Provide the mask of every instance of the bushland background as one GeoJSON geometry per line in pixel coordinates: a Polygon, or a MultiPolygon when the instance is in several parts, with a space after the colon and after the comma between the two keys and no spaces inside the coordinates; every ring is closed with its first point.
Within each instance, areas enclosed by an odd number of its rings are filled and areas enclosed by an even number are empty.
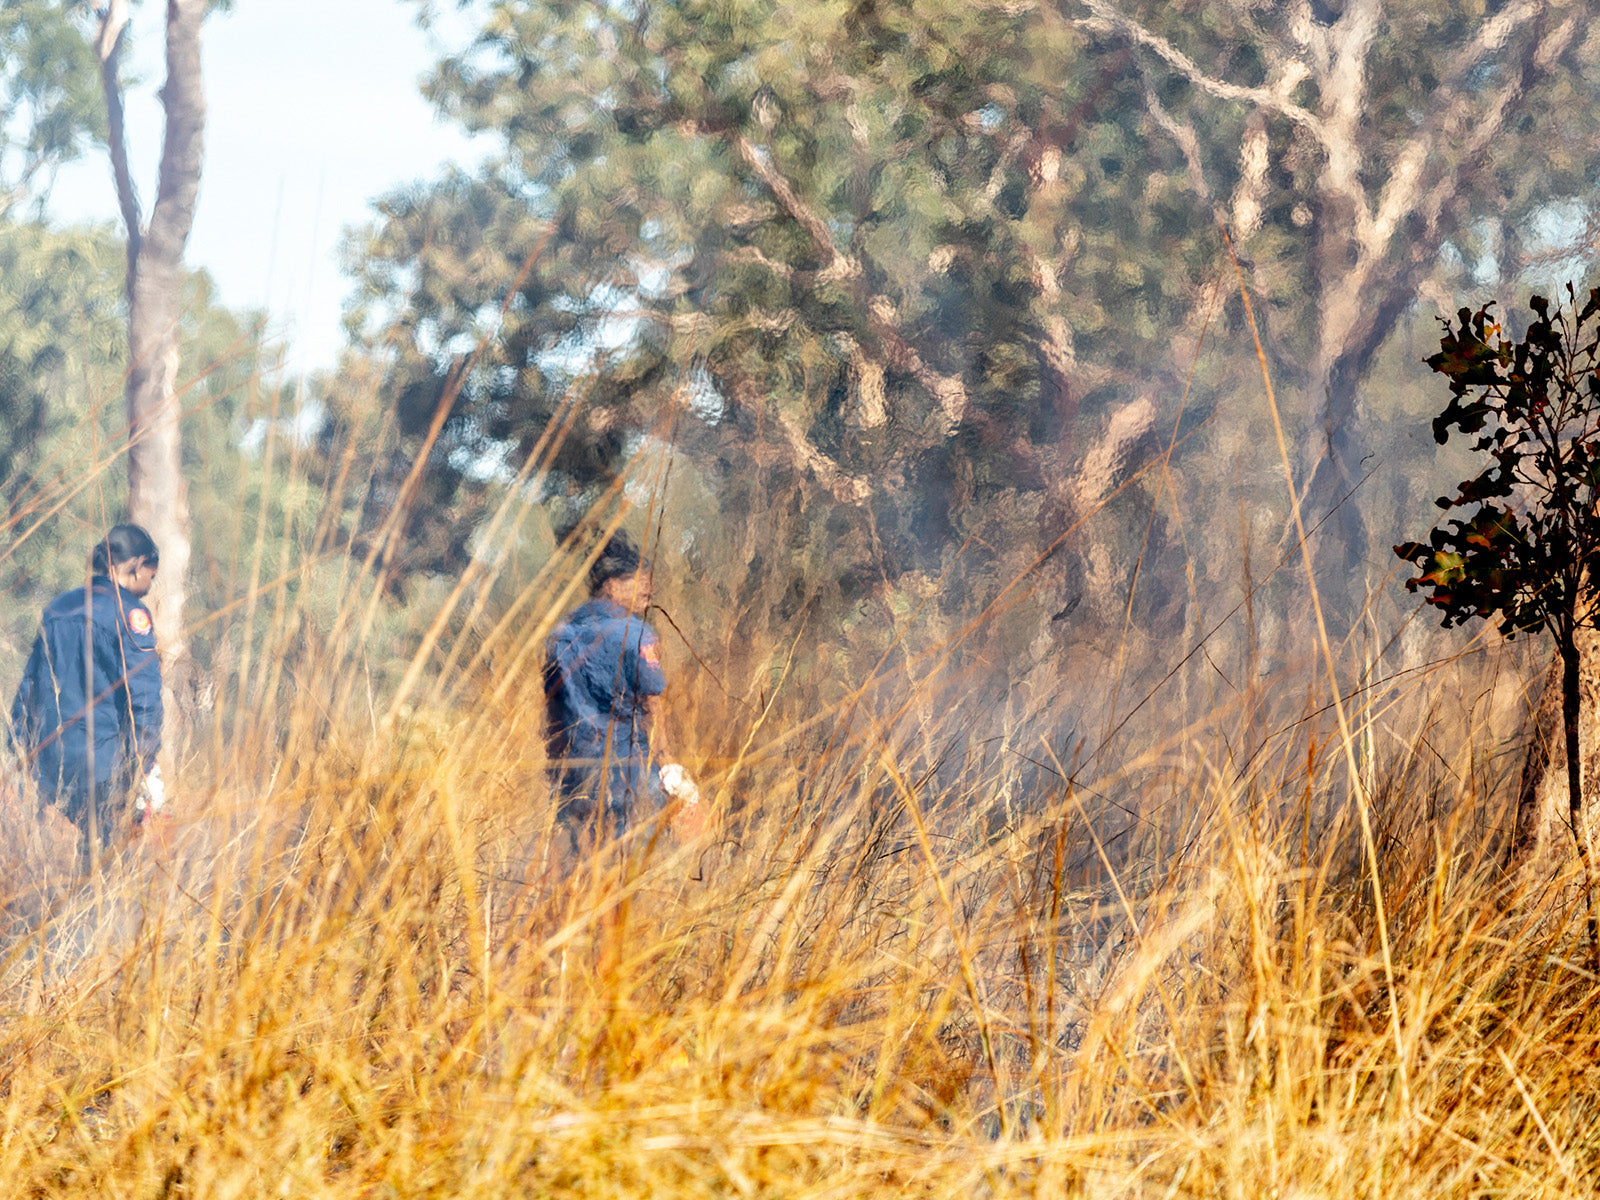
{"type": "MultiPolygon", "coordinates": [[[[176,844],[76,888],[25,810],[8,817],[16,884],[4,1041],[10,1166],[37,1194],[118,1186],[175,1195],[654,1192],[850,1195],[866,1190],[1192,1194],[1555,1194],[1593,1181],[1591,992],[1560,889],[1499,873],[1528,711],[1547,648],[1437,630],[1402,588],[1391,544],[1419,535],[1466,462],[1430,436],[1444,393],[1423,364],[1446,312],[1496,296],[1506,312],[1594,269],[1600,33],[1587,2],[1109,3],[498,2],[451,5],[477,31],[426,78],[427,97],[493,149],[482,162],[373,199],[371,222],[347,233],[347,344],[335,369],[291,378],[258,313],[226,311],[202,272],[183,279],[178,396],[194,553],[184,625],[192,669],[175,701],[176,844]],[[579,597],[585,556],[620,527],[655,557],[675,741],[717,814],[709,832],[570,861],[546,803],[538,664],[543,632],[579,597]]],[[[18,676],[41,604],[81,577],[88,543],[127,508],[125,231],[52,220],[51,171],[107,137],[87,10],[43,1],[0,7],[8,202],[0,236],[1,687],[18,676]]]]}

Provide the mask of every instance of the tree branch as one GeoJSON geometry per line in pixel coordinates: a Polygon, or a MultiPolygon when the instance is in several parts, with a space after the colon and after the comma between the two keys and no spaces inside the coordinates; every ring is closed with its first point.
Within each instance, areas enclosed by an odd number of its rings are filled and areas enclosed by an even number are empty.
{"type": "Polygon", "coordinates": [[[757,266],[788,282],[793,281],[799,276],[806,274],[787,264],[771,259],[755,246],[745,245],[729,251],[724,256],[725,262],[757,266]]]}
{"type": "MultiPolygon", "coordinates": [[[[912,376],[940,406],[945,436],[953,434],[966,416],[969,398],[965,385],[957,378],[946,376],[930,368],[897,328],[897,314],[891,301],[883,295],[863,294],[867,326],[882,346],[889,364],[912,376]]],[[[860,260],[839,250],[825,221],[800,197],[772,161],[770,154],[741,135],[732,135],[738,154],[774,195],[782,209],[806,231],[825,264],[816,277],[817,282],[859,281],[865,276],[860,260]]]]}
{"type": "MultiPolygon", "coordinates": [[[[1179,121],[1170,114],[1161,102],[1147,70],[1142,65],[1139,72],[1144,81],[1144,91],[1147,111],[1156,125],[1176,143],[1184,159],[1191,188],[1205,205],[1216,208],[1204,171],[1197,132],[1190,123],[1179,121]]],[[[1222,214],[1218,211],[1219,220],[1222,214]]]]}
{"type": "Polygon", "coordinates": [[[8,218],[13,209],[32,192],[34,180],[45,167],[53,164],[53,156],[42,152],[33,152],[28,155],[25,164],[14,183],[0,195],[0,219],[8,218]]]}
{"type": "MultiPolygon", "coordinates": [[[[1481,157],[1500,135],[1512,105],[1534,81],[1573,41],[1578,29],[1577,18],[1569,17],[1543,38],[1531,45],[1516,75],[1495,95],[1486,112],[1474,118],[1462,149],[1461,162],[1471,162],[1481,157]]],[[[1417,208],[1431,237],[1436,240],[1444,209],[1461,190],[1463,170],[1458,166],[1441,172],[1440,177],[1417,208]]]]}
{"type": "Polygon", "coordinates": [[[1438,89],[1455,95],[1486,56],[1498,52],[1506,43],[1516,28],[1537,16],[1547,7],[1543,0],[1518,0],[1483,24],[1472,41],[1459,52],[1446,69],[1438,89]]]}
{"type": "MultiPolygon", "coordinates": [[[[1459,96],[1431,136],[1438,142],[1464,140],[1455,162],[1441,165],[1432,186],[1423,192],[1425,156],[1430,146],[1420,135],[1407,146],[1385,191],[1375,226],[1381,240],[1363,248],[1362,260],[1344,276],[1325,312],[1344,315],[1337,343],[1342,347],[1335,365],[1365,361],[1402,310],[1416,295],[1419,277],[1424,274],[1438,247],[1444,210],[1474,180],[1470,165],[1482,156],[1499,135],[1515,101],[1570,45],[1578,30],[1577,18],[1569,17],[1541,36],[1530,38],[1513,77],[1493,95],[1485,111],[1475,111],[1459,96]],[[1414,216],[1423,236],[1411,237],[1411,253],[1398,261],[1385,254],[1389,241],[1405,216],[1414,216]]],[[[1343,408],[1329,411],[1330,421],[1343,421],[1348,413],[1343,408]]]]}
{"type": "MultiPolygon", "coordinates": [[[[1306,129],[1321,145],[1328,165],[1323,177],[1334,189],[1347,197],[1356,210],[1358,221],[1367,221],[1368,203],[1359,179],[1360,155],[1351,130],[1340,128],[1289,99],[1295,88],[1313,72],[1299,55],[1277,64],[1278,78],[1268,86],[1248,87],[1217,79],[1203,72],[1193,59],[1171,43],[1119,11],[1107,0],[1080,0],[1094,17],[1073,22],[1080,27],[1098,30],[1106,27],[1151,51],[1202,90],[1217,97],[1249,104],[1259,112],[1281,115],[1306,129]]],[[[1352,11],[1340,23],[1355,19],[1347,33],[1346,49],[1352,53],[1357,43],[1369,45],[1374,30],[1367,9],[1381,6],[1381,0],[1354,0],[1352,11]]],[[[1313,23],[1305,26],[1304,39],[1307,43],[1319,42],[1325,56],[1328,46],[1327,32],[1314,39],[1312,29],[1322,29],[1313,23]]],[[[1196,160],[1185,150],[1193,180],[1196,160]]],[[[1203,191],[1208,203],[1212,203],[1209,186],[1203,191]]],[[[1364,77],[1358,73],[1352,82],[1359,84],[1364,77]]],[[[1160,125],[1163,114],[1152,112],[1160,125]]]]}
{"type": "Polygon", "coordinates": [[[203,157],[206,107],[202,81],[200,32],[209,0],[168,0],[167,43],[168,76],[161,94],[166,118],[157,196],[145,237],[157,257],[179,262],[193,224],[203,157]]]}
{"type": "Polygon", "coordinates": [[[1351,0],[1344,13],[1330,31],[1331,63],[1322,83],[1322,109],[1328,133],[1340,147],[1354,144],[1354,135],[1366,110],[1366,61],[1379,28],[1383,12],[1383,0],[1351,0]]]}
{"type": "Polygon", "coordinates": [[[775,168],[768,150],[755,145],[742,135],[735,135],[735,144],[741,159],[750,167],[773,194],[782,209],[806,231],[823,260],[823,269],[818,278],[819,283],[858,278],[862,275],[861,263],[837,247],[826,224],[797,194],[783,175],[775,168]]]}
{"type": "MultiPolygon", "coordinates": [[[[796,416],[780,407],[775,414],[791,464],[799,471],[810,474],[841,503],[861,505],[871,498],[874,489],[869,479],[849,473],[810,441],[796,416]]],[[[759,416],[767,410],[761,401],[760,391],[748,377],[735,374],[721,391],[735,404],[759,416]]],[[[751,452],[760,457],[758,447],[751,447],[751,452]]]]}
{"type": "Polygon", "coordinates": [[[1309,0],[1294,0],[1289,9],[1289,23],[1290,33],[1303,51],[1303,57],[1315,75],[1326,75],[1331,63],[1331,53],[1328,36],[1328,27],[1316,19],[1309,0]]]}
{"type": "Polygon", "coordinates": [[[1156,409],[1149,396],[1141,396],[1113,413],[1100,439],[1088,449],[1078,470],[1067,482],[1065,490],[1080,513],[1089,513],[1122,482],[1143,460],[1145,453],[1160,448],[1155,428],[1156,409]]]}
{"type": "Polygon", "coordinates": [[[1093,20],[1078,19],[1074,24],[1087,29],[1110,28],[1132,41],[1149,49],[1201,89],[1220,98],[1245,102],[1281,115],[1309,129],[1322,141],[1326,135],[1324,123],[1316,114],[1290,100],[1277,89],[1265,87],[1247,87],[1216,79],[1202,71],[1192,59],[1166,39],[1155,34],[1121,12],[1106,0],[1082,0],[1083,5],[1093,14],[1093,20]]]}
{"type": "MultiPolygon", "coordinates": [[[[1488,56],[1502,49],[1513,28],[1508,18],[1523,16],[1543,6],[1530,2],[1514,6],[1487,24],[1474,41],[1471,53],[1458,56],[1432,119],[1407,144],[1395,158],[1395,166],[1379,197],[1377,212],[1362,242],[1368,253],[1381,253],[1405,216],[1421,208],[1432,232],[1449,198],[1459,193],[1470,177],[1458,169],[1446,169],[1433,186],[1426,201],[1419,206],[1424,163],[1436,145],[1460,138],[1469,122],[1469,106],[1459,92],[1466,76],[1488,56]]],[[[1577,31],[1577,18],[1569,17],[1542,35],[1530,37],[1510,81],[1495,93],[1486,112],[1472,118],[1462,158],[1469,160],[1481,154],[1503,127],[1510,106],[1532,82],[1536,75],[1549,67],[1571,43],[1577,31]]]]}
{"type": "Polygon", "coordinates": [[[796,417],[792,413],[780,408],[777,414],[777,420],[796,460],[806,469],[840,502],[855,505],[863,504],[871,497],[873,490],[871,483],[865,478],[848,473],[810,442],[796,417]]]}
{"type": "Polygon", "coordinates": [[[127,270],[126,291],[132,296],[143,234],[140,208],[130,169],[125,124],[125,113],[120,73],[120,51],[130,15],[128,0],[109,0],[102,16],[95,43],[108,117],[108,146],[119,207],[127,232],[127,270]]]}

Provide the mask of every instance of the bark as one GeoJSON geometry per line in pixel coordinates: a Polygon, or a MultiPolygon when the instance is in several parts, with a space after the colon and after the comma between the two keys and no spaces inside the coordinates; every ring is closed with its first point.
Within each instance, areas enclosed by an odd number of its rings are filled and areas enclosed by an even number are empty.
{"type": "Polygon", "coordinates": [[[187,654],[183,619],[191,548],[187,490],[181,463],[181,403],[176,391],[185,248],[192,229],[202,167],[205,111],[199,35],[208,0],[168,0],[166,20],[167,81],[161,93],[165,116],[165,137],[160,161],[156,199],[147,225],[141,227],[139,204],[133,189],[123,122],[121,85],[117,70],[118,50],[127,19],[126,0],[114,0],[103,16],[98,44],[108,111],[113,173],[128,235],[129,368],[126,389],[129,430],[129,518],[149,530],[162,551],[161,571],[152,598],[160,646],[176,677],[181,677],[187,654]]]}
{"type": "Polygon", "coordinates": [[[1082,518],[1101,504],[1137,470],[1161,452],[1154,404],[1148,396],[1141,396],[1112,413],[1101,437],[1090,445],[1077,472],[1072,476],[1064,489],[1073,501],[1073,510],[1082,518]]]}
{"type": "Polygon", "coordinates": [[[1568,821],[1582,865],[1584,877],[1586,923],[1589,935],[1591,954],[1596,971],[1600,974],[1600,929],[1595,908],[1595,876],[1591,840],[1583,813],[1582,769],[1579,746],[1580,694],[1580,658],[1573,631],[1563,630],[1559,640],[1559,652],[1562,668],[1562,705],[1568,799],[1568,821]]]}
{"type": "Polygon", "coordinates": [[[141,216],[130,168],[125,129],[125,116],[120,77],[121,44],[130,17],[128,0],[110,0],[102,18],[96,41],[96,47],[108,115],[108,147],[119,208],[127,233],[127,280],[129,288],[135,275],[142,236],[141,216]]]}
{"type": "Polygon", "coordinates": [[[1552,658],[1545,680],[1539,704],[1535,710],[1533,726],[1522,769],[1513,831],[1507,853],[1506,866],[1512,868],[1531,857],[1539,842],[1543,825],[1542,795],[1545,782],[1552,768],[1558,730],[1562,728],[1563,661],[1558,652],[1552,658]]]}

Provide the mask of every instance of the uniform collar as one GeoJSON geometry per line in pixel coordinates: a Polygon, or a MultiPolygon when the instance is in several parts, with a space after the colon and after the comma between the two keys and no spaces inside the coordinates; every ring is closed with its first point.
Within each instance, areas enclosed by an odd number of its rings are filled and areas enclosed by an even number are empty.
{"type": "Polygon", "coordinates": [[[90,582],[90,590],[103,587],[107,591],[115,595],[126,604],[143,606],[144,602],[141,598],[129,591],[109,576],[104,574],[94,574],[90,582]]]}

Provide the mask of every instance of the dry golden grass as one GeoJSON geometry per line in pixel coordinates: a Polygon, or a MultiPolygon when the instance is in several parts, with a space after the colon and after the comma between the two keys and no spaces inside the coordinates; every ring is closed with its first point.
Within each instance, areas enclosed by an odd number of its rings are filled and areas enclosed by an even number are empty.
{"type": "MultiPolygon", "coordinates": [[[[70,832],[13,794],[0,800],[0,1173],[6,1195],[168,1197],[996,1197],[1413,1197],[1589,1195],[1600,1180],[1597,985],[1582,967],[1582,923],[1563,880],[1507,880],[1497,864],[1516,722],[1515,673],[1460,666],[1407,676],[1409,692],[1357,691],[1336,723],[1316,685],[1299,681],[1219,701],[1198,725],[1162,727],[1154,704],[1105,751],[1063,766],[1046,746],[1006,743],[1006,756],[963,751],[991,740],[944,645],[968,635],[943,629],[914,650],[899,628],[861,689],[825,706],[773,699],[797,658],[844,662],[820,631],[754,638],[728,622],[743,668],[715,684],[685,662],[675,706],[717,823],[689,845],[650,832],[579,859],[552,818],[543,777],[539,647],[578,591],[582,557],[559,553],[530,580],[502,581],[487,551],[406,637],[386,628],[380,533],[364,570],[335,549],[337,519],[318,517],[238,568],[243,597],[215,619],[217,672],[172,779],[179,829],[168,847],[138,842],[96,878],[72,878],[70,832]],[[1499,702],[1466,704],[1476,681],[1499,702]],[[370,657],[395,667],[374,685],[370,657]]],[[[535,462],[493,516],[491,546],[515,539],[535,462]]]]}
{"type": "MultiPolygon", "coordinates": [[[[180,835],[166,850],[135,844],[116,867],[73,888],[47,872],[61,835],[15,803],[3,811],[14,922],[0,978],[0,1172],[10,1196],[596,1196],[1549,1196],[1590,1193],[1600,1178],[1596,981],[1581,968],[1581,921],[1559,898],[1516,890],[1494,864],[1496,785],[1477,768],[1498,744],[1486,724],[1427,724],[1376,773],[1365,841],[1342,747],[1311,721],[1235,760],[1221,747],[1251,745],[1251,729],[1189,729],[1090,780],[1000,802],[1001,779],[924,771],[917,746],[854,716],[819,742],[768,729],[752,746],[755,774],[705,773],[724,820],[696,844],[645,836],[580,862],[549,818],[526,690],[503,700],[343,723],[307,697],[264,739],[181,776],[180,835]],[[1423,744],[1456,746],[1455,766],[1428,774],[1423,744]]],[[[1443,708],[1458,691],[1440,676],[1367,723],[1443,708]]]]}

